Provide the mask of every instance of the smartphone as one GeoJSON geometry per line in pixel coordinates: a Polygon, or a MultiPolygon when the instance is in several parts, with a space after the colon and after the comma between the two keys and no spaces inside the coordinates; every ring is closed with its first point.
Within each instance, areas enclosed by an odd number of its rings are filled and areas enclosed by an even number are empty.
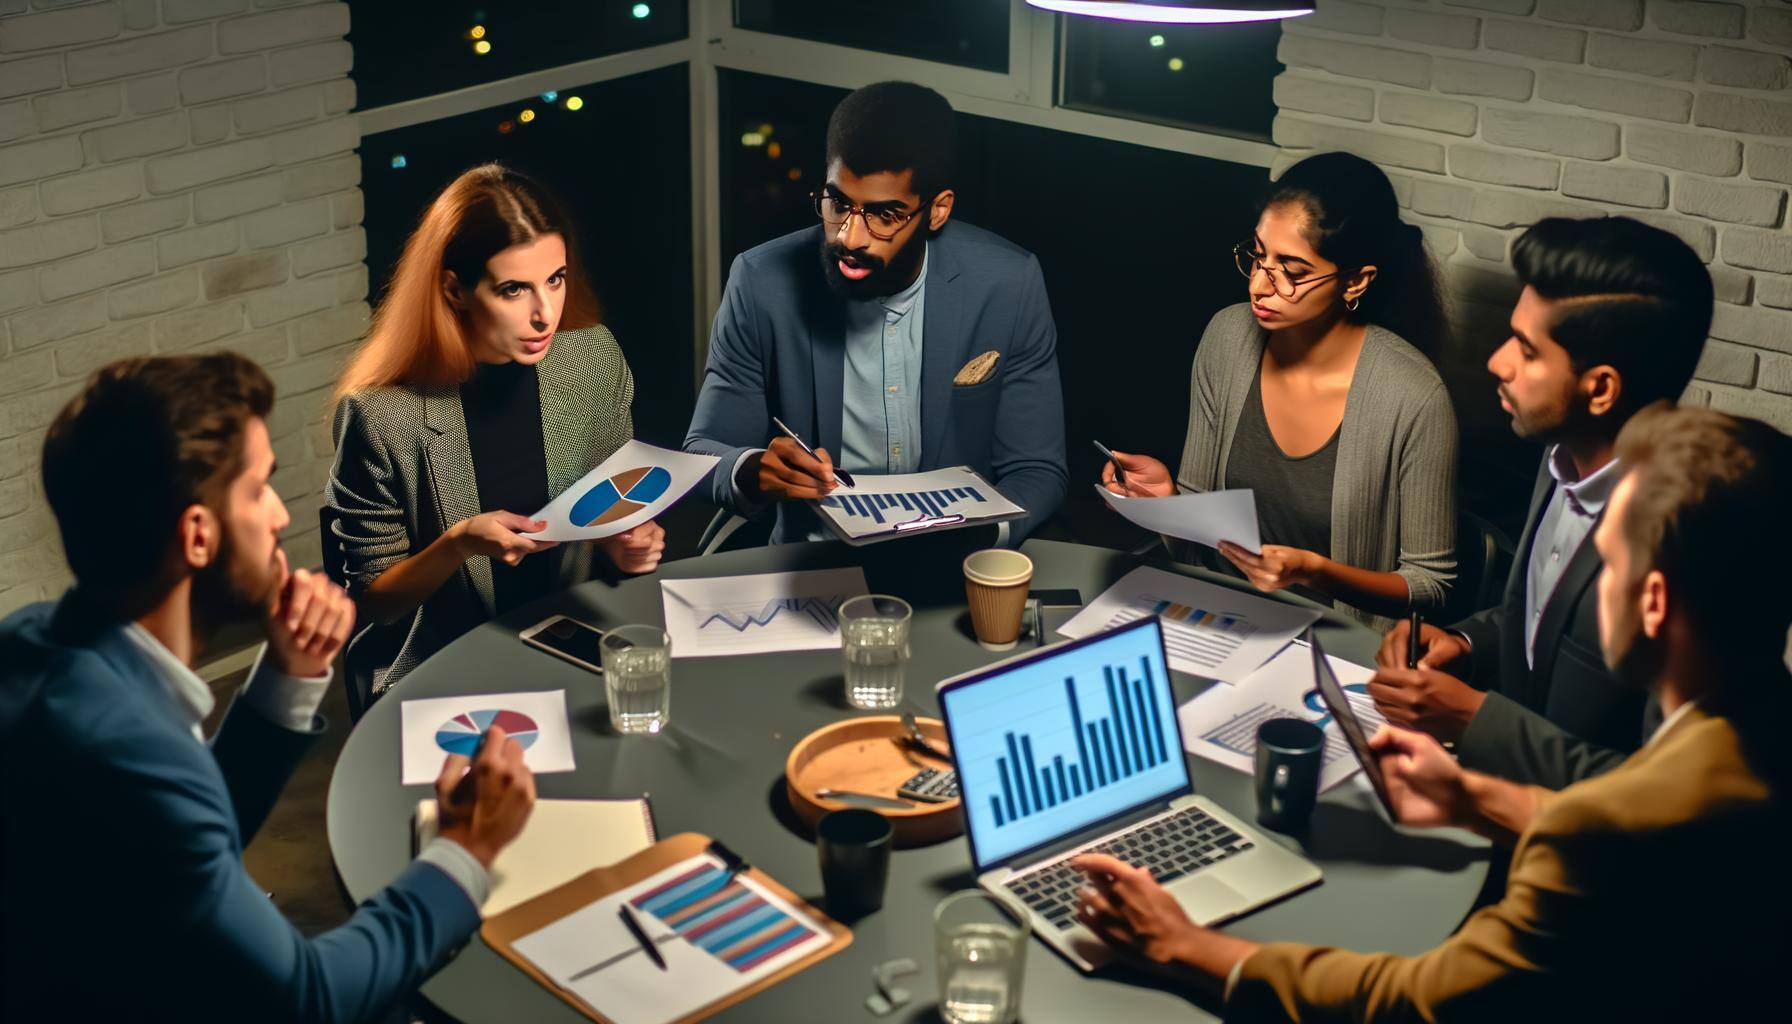
{"type": "Polygon", "coordinates": [[[523,642],[592,672],[602,674],[600,642],[605,635],[604,631],[565,615],[555,615],[521,631],[519,635],[523,642]]]}

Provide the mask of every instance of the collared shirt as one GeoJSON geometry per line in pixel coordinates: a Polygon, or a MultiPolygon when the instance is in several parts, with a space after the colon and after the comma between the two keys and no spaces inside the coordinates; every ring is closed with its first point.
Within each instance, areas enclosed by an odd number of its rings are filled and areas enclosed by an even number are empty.
{"type": "MultiPolygon", "coordinates": [[[[265,643],[259,650],[239,699],[264,719],[297,732],[318,731],[317,710],[333,678],[333,671],[314,678],[293,677],[271,667],[265,643]]],[[[125,626],[126,637],[144,654],[157,676],[183,714],[184,722],[198,742],[205,743],[201,725],[215,707],[215,698],[206,682],[141,624],[132,621],[125,626]]],[[[491,891],[490,875],[479,861],[452,839],[438,838],[426,846],[417,858],[437,867],[463,888],[476,907],[481,906],[491,891]]]]}
{"type": "Polygon", "coordinates": [[[1692,699],[1684,702],[1671,713],[1667,715],[1645,743],[1645,747],[1649,746],[1667,734],[1669,730],[1695,706],[1697,702],[1692,699]]]}
{"type": "Polygon", "coordinates": [[[1559,444],[1552,447],[1547,456],[1548,469],[1557,484],[1537,527],[1528,566],[1526,599],[1525,634],[1527,663],[1533,665],[1535,637],[1540,618],[1564,570],[1592,529],[1620,475],[1617,459],[1613,459],[1585,478],[1577,478],[1577,471],[1567,451],[1559,444]]]}
{"type": "Polygon", "coordinates": [[[846,322],[841,467],[851,472],[882,474],[913,473],[921,462],[920,393],[927,256],[925,249],[916,279],[898,294],[846,304],[846,322]]]}

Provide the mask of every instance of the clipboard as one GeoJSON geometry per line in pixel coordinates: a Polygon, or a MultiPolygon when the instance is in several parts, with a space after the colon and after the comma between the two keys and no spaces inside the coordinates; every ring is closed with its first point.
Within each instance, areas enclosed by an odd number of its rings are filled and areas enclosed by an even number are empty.
{"type": "Polygon", "coordinates": [[[967,465],[898,476],[856,475],[866,483],[809,503],[818,519],[839,539],[855,548],[904,537],[989,525],[1025,518],[1030,514],[967,465]],[[849,529],[844,523],[850,521],[868,526],[875,521],[876,529],[849,529]],[[898,493],[862,493],[880,485],[898,493]],[[973,497],[975,504],[958,503],[960,497],[973,497]],[[947,512],[948,507],[963,511],[947,512]]]}
{"type": "MultiPolygon", "coordinates": [[[[643,880],[675,864],[704,853],[711,839],[698,833],[680,833],[612,866],[595,869],[485,921],[479,932],[488,946],[538,983],[598,1024],[615,1024],[584,1001],[556,983],[514,948],[513,943],[596,901],[643,880]]],[[[827,933],[828,941],[809,954],[678,1019],[674,1024],[690,1024],[774,985],[849,946],[852,940],[851,931],[755,867],[743,873],[806,914],[827,933]]]]}

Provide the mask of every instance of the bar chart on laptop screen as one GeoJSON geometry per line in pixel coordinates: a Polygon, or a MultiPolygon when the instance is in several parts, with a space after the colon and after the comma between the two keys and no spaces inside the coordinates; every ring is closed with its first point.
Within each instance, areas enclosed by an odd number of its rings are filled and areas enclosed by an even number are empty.
{"type": "Polygon", "coordinates": [[[1038,841],[1039,836],[1107,816],[1135,802],[1181,784],[1185,767],[1173,717],[1175,712],[1154,630],[1139,629],[1051,658],[1036,661],[947,695],[953,724],[953,739],[967,806],[983,856],[999,856],[992,848],[1020,848],[1038,841]]]}

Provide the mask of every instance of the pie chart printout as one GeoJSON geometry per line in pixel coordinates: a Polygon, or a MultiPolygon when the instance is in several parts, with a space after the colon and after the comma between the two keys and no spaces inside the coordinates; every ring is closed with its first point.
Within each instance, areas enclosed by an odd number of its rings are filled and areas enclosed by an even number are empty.
{"type": "Polygon", "coordinates": [[[664,467],[652,466],[626,470],[599,482],[583,494],[573,506],[568,516],[573,525],[580,527],[600,526],[622,519],[643,509],[663,495],[672,484],[672,476],[664,467]]]}
{"type": "Polygon", "coordinates": [[[437,745],[450,754],[458,754],[473,757],[483,733],[494,725],[502,729],[524,749],[529,748],[539,736],[539,727],[534,719],[520,712],[504,709],[484,709],[457,714],[438,727],[434,737],[437,745]]]}

